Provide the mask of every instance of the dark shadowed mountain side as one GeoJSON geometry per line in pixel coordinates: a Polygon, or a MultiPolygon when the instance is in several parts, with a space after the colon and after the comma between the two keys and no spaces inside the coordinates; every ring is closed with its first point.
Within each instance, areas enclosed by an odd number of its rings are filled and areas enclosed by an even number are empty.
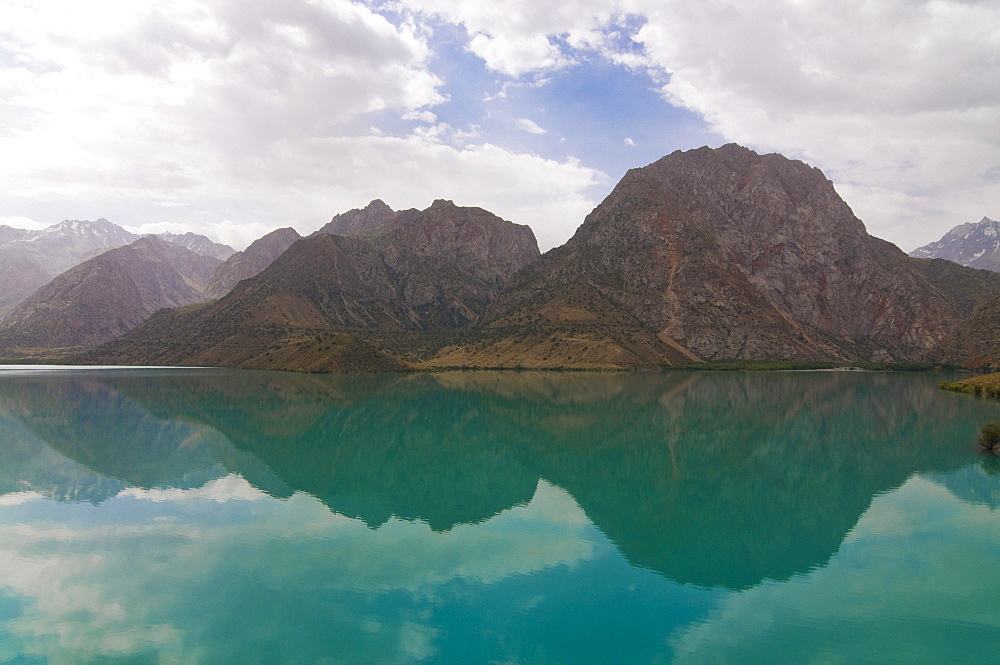
{"type": "Polygon", "coordinates": [[[52,276],[34,260],[26,256],[10,255],[0,252],[0,320],[4,317],[11,309],[49,281],[52,276]]]}
{"type": "Polygon", "coordinates": [[[302,237],[293,228],[285,227],[269,233],[250,244],[244,251],[233,254],[220,265],[213,274],[205,291],[206,299],[217,299],[226,295],[240,281],[257,275],[268,266],[293,243],[302,237]]]}
{"type": "Polygon", "coordinates": [[[203,290],[211,274],[220,263],[217,259],[198,255],[184,248],[148,235],[127,246],[106,252],[60,275],[15,308],[3,321],[0,330],[0,352],[9,357],[30,356],[42,349],[50,353],[54,350],[73,351],[92,347],[115,338],[143,321],[160,308],[188,305],[203,300],[203,290]]]}
{"type": "Polygon", "coordinates": [[[963,319],[970,316],[977,306],[1000,295],[1000,276],[997,272],[966,267],[945,259],[912,259],[908,262],[912,268],[922,275],[925,279],[945,296],[963,319]]]}
{"type": "Polygon", "coordinates": [[[140,329],[85,357],[88,362],[211,364],[264,368],[331,369],[397,369],[404,364],[380,350],[386,348],[403,354],[468,325],[484,310],[510,275],[539,254],[531,231],[476,209],[459,208],[447,202],[437,202],[431,207],[376,237],[356,237],[321,234],[297,241],[256,277],[242,282],[217,303],[176,313],[161,313],[140,329]]]}
{"type": "MultiPolygon", "coordinates": [[[[975,418],[957,428],[933,384],[896,374],[805,373],[792,377],[774,374],[548,373],[451,373],[381,376],[307,376],[272,373],[238,381],[222,372],[196,377],[164,377],[156,381],[123,373],[88,382],[88,398],[68,400],[53,382],[35,382],[31,391],[52,390],[48,401],[67,412],[60,421],[38,416],[39,394],[29,398],[14,386],[0,392],[22,423],[61,452],[106,475],[149,484],[180,474],[185,458],[205,468],[204,453],[182,441],[194,431],[221,433],[231,447],[212,443],[207,452],[257,486],[309,493],[337,512],[377,526],[394,516],[425,521],[436,530],[483,521],[503,510],[530,500],[540,479],[564,488],[629,561],[682,583],[740,589],[814,570],[830,559],[876,495],[899,486],[916,472],[949,472],[969,464],[971,454],[964,446],[976,433],[975,418]],[[127,446],[145,431],[157,433],[156,446],[127,446]],[[104,430],[117,433],[109,446],[104,430]]],[[[988,404],[979,415],[988,419],[988,404]]]]}
{"type": "Polygon", "coordinates": [[[979,305],[968,318],[961,322],[943,339],[932,349],[927,352],[926,359],[937,362],[946,362],[973,368],[1000,370],[1000,298],[994,298],[979,305]]]}
{"type": "Polygon", "coordinates": [[[980,222],[962,224],[951,229],[938,241],[926,245],[910,252],[910,256],[917,258],[936,258],[945,259],[966,266],[1000,272],[1000,222],[984,217],[980,222]]]}
{"type": "Polygon", "coordinates": [[[986,273],[967,270],[947,288],[932,281],[933,273],[890,243],[871,237],[819,170],[775,154],[762,156],[736,145],[674,153],[646,167],[629,171],[611,194],[586,219],[573,238],[522,271],[481,320],[471,341],[444,349],[431,365],[520,366],[526,352],[538,367],[564,367],[596,345],[611,348],[622,333],[596,329],[609,307],[618,310],[677,355],[697,359],[902,360],[920,357],[956,325],[972,299],[958,292],[957,282],[968,281],[978,297],[1000,293],[1000,283],[986,273]],[[575,303],[566,302],[567,294],[574,294],[575,303]]]}

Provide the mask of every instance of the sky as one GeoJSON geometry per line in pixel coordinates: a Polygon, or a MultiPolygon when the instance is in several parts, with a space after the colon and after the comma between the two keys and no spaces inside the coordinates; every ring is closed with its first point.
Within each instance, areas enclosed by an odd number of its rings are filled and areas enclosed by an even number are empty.
{"type": "Polygon", "coordinates": [[[483,208],[533,229],[543,250],[562,244],[627,171],[674,151],[735,142],[763,153],[776,152],[820,167],[871,232],[908,250],[938,239],[956,224],[1000,217],[1000,0],[579,0],[554,4],[525,0],[458,2],[451,0],[90,0],[0,0],[0,224],[37,229],[67,219],[107,219],[137,232],[195,231],[238,248],[283,225],[309,234],[336,214],[380,198],[395,209],[426,208],[437,198],[483,208]]]}

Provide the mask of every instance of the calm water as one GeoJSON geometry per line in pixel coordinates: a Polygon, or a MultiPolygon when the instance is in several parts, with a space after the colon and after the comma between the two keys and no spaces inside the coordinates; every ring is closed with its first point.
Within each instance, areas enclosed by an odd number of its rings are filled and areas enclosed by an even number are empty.
{"type": "Polygon", "coordinates": [[[940,375],[829,372],[660,374],[471,373],[345,377],[207,370],[0,371],[0,663],[402,663],[497,664],[766,663],[1000,663],[1000,465],[972,447],[979,426],[1000,419],[1000,404],[939,391],[940,375]]]}

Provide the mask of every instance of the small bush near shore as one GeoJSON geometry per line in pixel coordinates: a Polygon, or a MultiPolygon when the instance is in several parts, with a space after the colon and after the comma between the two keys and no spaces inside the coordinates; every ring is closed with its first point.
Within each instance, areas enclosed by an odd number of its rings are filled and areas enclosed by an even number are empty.
{"type": "Polygon", "coordinates": [[[995,454],[1000,455],[1000,422],[992,422],[984,425],[981,429],[977,442],[982,448],[995,454]]]}

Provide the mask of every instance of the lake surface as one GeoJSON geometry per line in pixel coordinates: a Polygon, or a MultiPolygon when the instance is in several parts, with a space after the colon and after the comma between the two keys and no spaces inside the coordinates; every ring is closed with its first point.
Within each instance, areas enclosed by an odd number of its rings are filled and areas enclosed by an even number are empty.
{"type": "Polygon", "coordinates": [[[845,372],[783,373],[456,373],[349,377],[213,370],[76,370],[0,369],[0,663],[239,663],[657,664],[662,663],[990,663],[1000,661],[1000,463],[973,448],[979,427],[1000,418],[1000,403],[940,391],[942,375],[845,372]]]}

